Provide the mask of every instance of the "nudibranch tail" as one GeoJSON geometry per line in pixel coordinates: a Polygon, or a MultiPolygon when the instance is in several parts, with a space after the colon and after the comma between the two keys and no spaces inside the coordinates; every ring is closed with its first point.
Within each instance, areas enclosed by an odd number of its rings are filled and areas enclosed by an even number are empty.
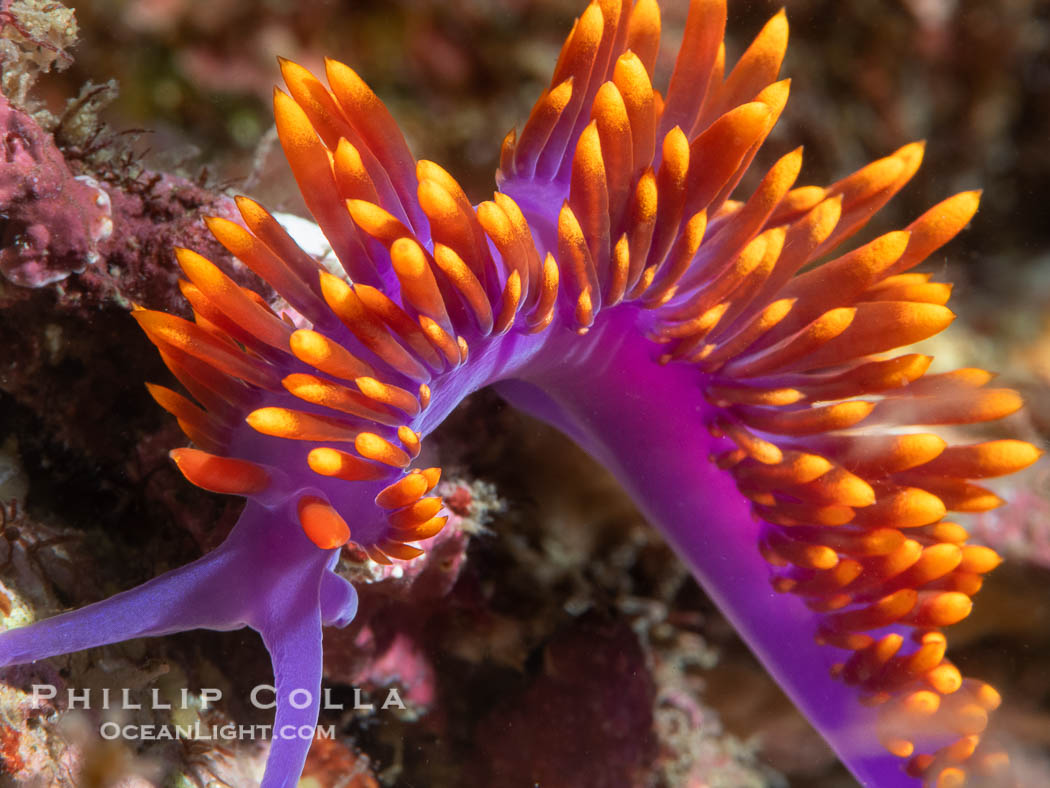
{"type": "MultiPolygon", "coordinates": [[[[310,728],[318,705],[291,706],[285,690],[319,688],[321,625],[346,625],[357,609],[353,589],[330,570],[344,545],[355,544],[380,565],[417,559],[447,524],[436,467],[419,467],[423,440],[467,394],[492,383],[509,399],[557,426],[615,472],[787,690],[860,779],[883,785],[953,785],[1003,771],[1005,757],[981,736],[999,695],[985,683],[965,678],[946,657],[943,629],[963,619],[997,556],[944,516],[993,508],[1001,499],[973,481],[1012,472],[1034,462],[1040,453],[1026,442],[997,440],[953,447],[928,427],[996,420],[1020,408],[1020,398],[977,369],[928,375],[929,356],[897,349],[932,336],[950,324],[949,286],[911,270],[962,230],[978,210],[978,192],[950,196],[905,227],[844,252],[841,245],[913,177],[924,148],[912,143],[828,187],[800,186],[801,149],[782,155],[743,202],[731,197],[786,105],[790,83],[778,77],[788,38],[785,13],[776,14],[726,74],[725,0],[694,0],[665,97],[652,84],[661,26],[656,0],[595,0],[580,15],[526,124],[502,143],[497,193],[475,207],[448,171],[413,156],[387,109],[349,66],[326,60],[326,84],[290,60],[280,61],[286,88],[273,93],[278,136],[308,208],[332,246],[342,272],[328,270],[304,252],[265,208],[239,197],[240,221],[208,219],[213,236],[277,293],[272,303],[232,280],[210,261],[189,250],[176,251],[193,320],[141,308],[132,313],[190,397],[155,384],[149,390],[196,446],[172,453],[185,478],[204,489],[247,497],[246,511],[224,546],[192,565],[99,605],[130,611],[164,590],[172,611],[140,622],[118,616],[96,636],[85,629],[107,608],[95,606],[0,636],[0,661],[7,663],[132,636],[196,626],[257,628],[273,658],[278,694],[277,727],[310,728]]],[[[291,785],[298,776],[310,742],[275,737],[264,786],[291,785]]]]}
{"type": "MultiPolygon", "coordinates": [[[[1011,473],[1035,462],[1041,452],[1022,441],[993,441],[954,447],[923,427],[1001,419],[1021,406],[1014,391],[984,388],[989,376],[973,369],[928,376],[929,356],[891,352],[941,332],[955,317],[945,306],[951,288],[910,270],[963,229],[977,210],[979,193],[965,191],[940,203],[908,226],[820,264],[908,182],[921,163],[923,144],[910,144],[828,188],[796,187],[801,151],[780,158],[745,203],[728,198],[784,106],[788,83],[775,81],[788,35],[783,14],[774,17],[723,82],[724,52],[706,38],[724,25],[724,4],[695,2],[663,111],[646,70],[631,52],[603,61],[598,15],[615,29],[616,9],[593,3],[577,23],[550,85],[521,134],[504,140],[500,186],[535,214],[543,195],[567,192],[553,232],[579,331],[596,324],[607,293],[613,305],[626,298],[652,311],[640,320],[653,340],[664,347],[660,362],[690,365],[709,408],[702,418],[715,441],[710,460],[731,477],[759,524],[757,548],[771,568],[774,592],[798,596],[808,610],[817,643],[846,655],[830,667],[832,676],[855,690],[858,701],[876,710],[876,736],[891,754],[908,760],[906,774],[933,784],[955,784],[1001,770],[1005,757],[980,737],[999,696],[989,685],[963,677],[946,657],[943,629],[968,616],[983,576],[1000,562],[993,550],[967,543],[966,530],[943,519],[949,512],[984,512],[1002,501],[973,480],[1011,473]],[[640,168],[626,153],[639,149],[651,152],[640,168]],[[570,91],[596,97],[579,105],[564,98],[570,91]],[[682,74],[698,92],[676,92],[682,74]],[[572,166],[549,164],[560,149],[572,166]]],[[[564,430],[612,467],[644,439],[634,434],[630,448],[609,449],[616,440],[577,429],[599,411],[574,412],[564,391],[552,401],[527,388],[504,384],[506,395],[564,430]]],[[[861,763],[874,759],[827,726],[828,716],[808,702],[793,669],[780,669],[776,643],[744,621],[740,626],[857,773],[887,784],[893,772],[861,763]]],[[[709,589],[728,580],[686,546],[683,550],[709,589]]],[[[658,493],[638,492],[642,509],[659,513],[658,493]]],[[[550,373],[533,378],[549,397],[560,385],[550,373]]],[[[611,435],[625,432],[623,414],[603,426],[611,435]]],[[[620,475],[629,489],[644,470],[620,475]]],[[[637,3],[630,12],[642,19],[650,10],[637,3]]],[[[724,606],[734,610],[733,594],[726,590],[724,606]]],[[[681,529],[658,516],[672,535],[681,529]]]]}

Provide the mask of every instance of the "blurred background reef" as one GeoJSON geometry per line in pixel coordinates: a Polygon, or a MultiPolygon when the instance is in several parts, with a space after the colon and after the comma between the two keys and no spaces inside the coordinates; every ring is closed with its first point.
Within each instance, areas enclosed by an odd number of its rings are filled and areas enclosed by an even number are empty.
{"type": "MultiPolygon", "coordinates": [[[[236,518],[238,503],[190,488],[170,466],[165,452],[183,442],[175,425],[149,400],[142,381],[170,381],[157,355],[126,314],[130,303],[182,311],[170,247],[177,242],[222,258],[200,223],[201,215],[228,212],[230,195],[246,193],[272,209],[306,215],[273,132],[270,102],[279,54],[322,74],[325,55],[348,63],[367,80],[401,124],[416,157],[434,160],[457,176],[474,202],[489,198],[504,133],[527,118],[583,0],[90,0],[67,9],[49,0],[0,0],[0,84],[6,97],[0,131],[28,133],[21,118],[32,117],[39,149],[69,189],[100,189],[112,204],[85,217],[65,260],[15,268],[7,251],[20,239],[4,192],[17,171],[9,146],[0,179],[0,609],[5,626],[92,602],[192,559],[215,544],[236,518]]],[[[612,481],[567,441],[482,393],[463,404],[434,440],[457,511],[454,535],[418,576],[364,583],[372,614],[332,641],[326,669],[336,693],[399,686],[412,700],[404,712],[327,713],[340,737],[313,750],[303,786],[527,786],[548,788],[855,785],[612,481]]],[[[1025,394],[1029,408],[993,430],[1047,446],[1050,418],[1050,0],[792,0],[788,9],[792,37],[783,74],[793,79],[789,106],[742,189],[784,152],[805,144],[803,183],[828,183],[914,139],[927,139],[925,163],[911,184],[873,221],[864,238],[902,225],[956,190],[983,188],[982,207],[968,230],[923,265],[937,280],[954,282],[955,325],[929,344],[944,366],[982,366],[1025,394]]],[[[188,634],[112,647],[4,672],[0,700],[0,785],[78,786],[251,785],[265,753],[250,744],[100,742],[95,718],[68,712],[61,703],[28,712],[24,688],[42,681],[77,687],[224,687],[224,705],[184,712],[205,721],[267,721],[246,705],[247,688],[270,681],[265,653],[251,632],[188,634]]],[[[1006,699],[998,721],[1014,752],[1022,785],[1050,785],[1050,470],[1045,461],[996,488],[1013,506],[966,523],[1009,559],[986,583],[971,617],[949,633],[959,667],[998,686],[1006,699]]],[[[733,59],[779,6],[772,0],[730,1],[729,58],[733,59]]],[[[668,74],[685,18],[686,0],[665,0],[660,73],[668,74]]]]}

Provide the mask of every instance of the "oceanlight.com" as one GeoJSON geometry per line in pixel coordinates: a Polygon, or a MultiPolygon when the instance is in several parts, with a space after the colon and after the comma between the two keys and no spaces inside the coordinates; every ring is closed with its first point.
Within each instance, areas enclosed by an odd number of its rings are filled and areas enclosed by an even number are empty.
{"type": "Polygon", "coordinates": [[[335,725],[319,726],[303,726],[283,725],[276,729],[271,725],[238,725],[231,723],[223,725],[201,725],[199,721],[191,725],[137,725],[129,724],[121,725],[115,722],[105,722],[98,729],[102,738],[108,740],[118,739],[148,741],[187,739],[192,740],[229,740],[314,739],[335,739],[335,725]]]}
{"type": "MultiPolygon", "coordinates": [[[[220,725],[202,723],[199,719],[190,724],[123,724],[112,721],[103,722],[98,729],[103,739],[125,739],[146,741],[183,739],[204,740],[308,739],[335,739],[335,726],[291,725],[246,725],[227,723],[220,725]]],[[[221,702],[223,695],[220,689],[204,688],[198,693],[191,693],[185,688],[181,688],[178,703],[162,700],[159,688],[152,689],[146,698],[135,696],[126,688],[116,693],[107,688],[98,690],[68,688],[65,694],[67,709],[140,710],[207,710],[210,705],[221,702]]],[[[358,711],[375,711],[378,705],[363,697],[360,688],[353,688],[353,704],[333,701],[330,688],[324,688],[319,702],[321,709],[340,711],[349,708],[358,711]]],[[[276,689],[271,685],[258,685],[250,692],[249,701],[256,709],[272,709],[276,707],[276,689]]],[[[298,710],[309,709],[314,703],[313,693],[305,689],[293,689],[287,696],[288,704],[298,710]]],[[[36,707],[59,696],[55,685],[32,685],[32,700],[36,707]]],[[[389,688],[379,710],[406,708],[396,688],[389,688]]]]}

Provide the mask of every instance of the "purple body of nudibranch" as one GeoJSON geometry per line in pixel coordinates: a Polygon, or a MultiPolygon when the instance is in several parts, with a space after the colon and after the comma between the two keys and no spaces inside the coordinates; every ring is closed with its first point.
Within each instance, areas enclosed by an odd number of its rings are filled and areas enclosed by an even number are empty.
{"type": "MultiPolygon", "coordinates": [[[[951,319],[938,284],[906,271],[961,230],[977,208],[976,194],[964,193],[941,203],[902,232],[888,234],[813,271],[797,272],[833,250],[904,184],[918,165],[920,146],[910,146],[829,188],[792,188],[802,162],[798,150],[780,159],[744,204],[727,199],[787,100],[787,82],[774,82],[787,37],[783,14],[774,18],[724,82],[724,2],[695,0],[667,98],[658,102],[649,80],[660,30],[655,2],[592,2],[575,27],[547,91],[520,135],[505,141],[497,198],[472,210],[450,175],[429,162],[415,162],[380,102],[346,66],[328,62],[330,89],[292,63],[281,63],[291,94],[275,96],[278,131],[304,196],[353,283],[321,271],[254,202],[239,203],[247,229],[219,220],[209,225],[219,241],[270,282],[289,306],[283,320],[193,253],[179,254],[198,324],[147,311],[135,313],[172,370],[205,408],[159,387],[153,394],[202,448],[182,470],[196,484],[250,498],[238,524],[222,546],[194,563],[94,605],[0,635],[0,666],[129,639],[198,628],[258,630],[272,658],[278,698],[264,788],[291,788],[300,776],[317,719],[322,675],[322,626],[345,626],[356,615],[357,593],[333,571],[342,545],[351,538],[377,560],[411,559],[444,522],[421,498],[437,481],[409,468],[422,440],[470,393],[487,386],[561,430],[614,473],[787,691],[863,783],[880,786],[915,785],[896,758],[923,752],[911,773],[953,778],[974,752],[996,694],[944,661],[940,629],[968,613],[969,596],[998,558],[966,547],[942,516],[947,508],[976,507],[981,488],[963,482],[1029,463],[1035,456],[1021,446],[952,447],[924,432],[902,446],[865,443],[865,422],[898,426],[988,420],[1017,407],[1014,399],[966,376],[923,378],[928,358],[884,354],[940,330],[951,319]],[[864,447],[886,457],[874,470],[864,465],[864,447]],[[303,708],[290,697],[298,689],[313,699],[303,708]]],[[[979,768],[993,768],[995,753],[979,755],[979,768]]]]}
{"type": "MultiPolygon", "coordinates": [[[[798,634],[815,630],[816,617],[797,600],[785,600],[769,588],[769,568],[755,548],[758,527],[730,480],[706,460],[727,441],[712,439],[701,426],[705,408],[697,373],[688,367],[658,364],[645,333],[645,312],[625,304],[600,315],[587,335],[580,337],[562,314],[542,335],[508,335],[477,343],[472,360],[433,387],[440,395],[412,428],[426,435],[468,394],[491,384],[513,404],[560,429],[614,473],[652,522],[657,525],[777,680],[866,785],[890,786],[914,783],[871,736],[873,713],[856,703],[854,692],[826,678],[836,655],[798,634]]],[[[291,788],[298,780],[312,739],[299,736],[301,725],[313,730],[320,706],[322,626],[346,626],[356,614],[356,594],[349,583],[331,572],[339,551],[319,551],[303,534],[293,510],[296,498],[319,488],[316,474],[288,473],[284,494],[269,507],[251,502],[221,547],[195,562],[108,600],[0,635],[0,662],[11,665],[125,640],[200,628],[227,630],[248,626],[260,632],[273,660],[278,701],[274,744],[267,762],[263,788],[291,788]],[[288,701],[295,689],[307,689],[315,702],[299,710],[288,701]]],[[[245,428],[244,439],[253,444],[250,454],[283,468],[306,467],[283,457],[301,447],[279,439],[259,436],[245,428]]],[[[332,498],[357,534],[354,512],[372,512],[376,488],[363,483],[332,498]]]]}

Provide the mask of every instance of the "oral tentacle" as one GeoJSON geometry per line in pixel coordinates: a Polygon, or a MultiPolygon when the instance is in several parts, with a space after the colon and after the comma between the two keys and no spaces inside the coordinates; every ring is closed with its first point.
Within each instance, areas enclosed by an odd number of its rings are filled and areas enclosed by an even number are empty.
{"type": "Polygon", "coordinates": [[[0,665],[19,664],[141,637],[160,636],[196,628],[227,630],[243,627],[247,606],[229,594],[227,578],[229,571],[238,565],[230,549],[223,547],[192,563],[159,576],[142,585],[79,609],[60,614],[4,633],[0,642],[0,665]],[[211,597],[222,602],[212,604],[211,597]]]}
{"type": "MultiPolygon", "coordinates": [[[[322,652],[322,611],[317,598],[325,584],[319,575],[315,578],[298,578],[284,586],[280,605],[264,612],[253,625],[260,633],[273,665],[276,708],[272,740],[261,788],[292,788],[297,784],[313,740],[320,709],[323,661],[322,652]]],[[[325,618],[349,620],[353,615],[350,608],[356,609],[356,599],[344,594],[342,611],[330,610],[325,618]]],[[[335,601],[330,595],[327,601],[335,601]]]]}
{"type": "MultiPolygon", "coordinates": [[[[286,593],[302,584],[313,587],[312,608],[319,609],[318,589],[334,554],[318,551],[302,534],[289,537],[281,519],[292,513],[250,504],[227,539],[213,551],[191,563],[161,575],[137,587],[84,607],[5,632],[0,639],[0,662],[6,666],[141,637],[156,637],[192,629],[233,630],[247,625],[257,629],[265,624],[258,611],[271,611],[276,615],[287,609],[286,593]],[[238,583],[230,583],[230,577],[240,578],[238,583]]],[[[356,594],[346,588],[345,580],[325,579],[324,607],[326,619],[348,622],[356,608],[356,594]]]]}

